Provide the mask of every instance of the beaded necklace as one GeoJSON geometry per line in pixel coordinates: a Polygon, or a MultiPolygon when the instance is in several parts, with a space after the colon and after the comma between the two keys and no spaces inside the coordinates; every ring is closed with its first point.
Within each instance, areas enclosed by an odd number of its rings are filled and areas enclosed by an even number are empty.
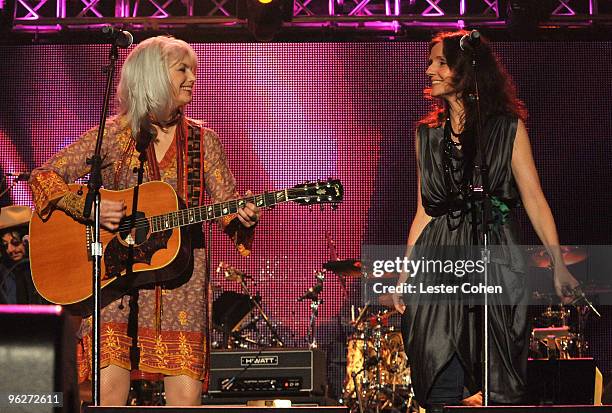
{"type": "Polygon", "coordinates": [[[464,153],[457,147],[462,145],[462,141],[465,136],[465,131],[460,134],[455,133],[452,129],[450,119],[448,116],[444,126],[443,151],[442,159],[444,174],[444,180],[448,196],[447,225],[450,231],[455,230],[462,225],[465,215],[469,208],[467,204],[469,197],[469,183],[470,179],[466,180],[464,175],[466,159],[464,153]],[[453,142],[451,134],[459,137],[459,142],[453,142]],[[459,219],[459,223],[453,224],[453,221],[459,219]]]}

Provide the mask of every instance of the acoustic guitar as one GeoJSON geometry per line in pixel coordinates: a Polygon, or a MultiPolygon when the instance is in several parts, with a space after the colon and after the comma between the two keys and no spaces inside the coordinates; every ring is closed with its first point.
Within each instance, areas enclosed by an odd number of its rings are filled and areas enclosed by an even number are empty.
{"type": "MultiPolygon", "coordinates": [[[[209,205],[185,208],[173,188],[167,183],[155,181],[142,184],[139,188],[138,212],[123,218],[116,233],[101,229],[100,236],[103,248],[102,267],[102,306],[108,304],[134,288],[147,288],[161,282],[168,288],[188,281],[177,279],[193,267],[189,226],[233,214],[250,202],[261,208],[271,207],[277,204],[291,201],[302,205],[329,204],[335,207],[343,200],[343,187],[338,179],[304,183],[290,188],[209,205]]],[[[30,258],[32,278],[37,291],[49,302],[67,306],[69,310],[85,315],[91,314],[92,281],[92,263],[91,246],[93,227],[76,221],[60,210],[55,210],[44,221],[35,213],[30,221],[30,258]]],[[[119,191],[101,190],[102,199],[126,202],[127,211],[132,211],[133,188],[119,191]]],[[[71,184],[70,191],[81,194],[88,190],[84,185],[71,184]]]]}

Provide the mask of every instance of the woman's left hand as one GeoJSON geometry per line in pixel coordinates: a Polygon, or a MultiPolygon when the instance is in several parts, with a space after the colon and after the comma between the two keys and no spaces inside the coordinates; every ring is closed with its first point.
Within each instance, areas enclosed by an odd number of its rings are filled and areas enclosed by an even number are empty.
{"type": "Polygon", "coordinates": [[[556,293],[561,299],[563,304],[568,304],[572,302],[576,297],[574,292],[579,285],[579,283],[572,275],[564,264],[560,264],[555,266],[554,271],[554,285],[556,293]]]}
{"type": "MultiPolygon", "coordinates": [[[[249,228],[254,226],[258,223],[260,214],[260,209],[252,203],[250,202],[245,205],[245,208],[239,208],[237,212],[238,218],[244,227],[249,228]]],[[[252,196],[252,192],[249,190],[245,192],[245,197],[249,197],[252,196]]]]}

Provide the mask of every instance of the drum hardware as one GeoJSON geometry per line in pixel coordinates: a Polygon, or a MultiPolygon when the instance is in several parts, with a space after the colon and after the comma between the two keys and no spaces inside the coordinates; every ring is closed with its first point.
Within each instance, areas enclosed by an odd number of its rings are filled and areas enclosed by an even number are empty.
{"type": "Polygon", "coordinates": [[[283,347],[284,343],[273,324],[261,305],[261,298],[258,292],[254,296],[246,284],[245,279],[252,277],[228,264],[220,262],[217,268],[216,273],[223,273],[225,279],[238,282],[244,294],[227,291],[223,293],[213,303],[213,321],[223,332],[224,337],[223,348],[230,348],[234,347],[245,348],[251,344],[258,345],[262,344],[247,337],[244,332],[250,330],[258,332],[257,322],[263,320],[272,334],[271,343],[267,343],[269,347],[283,347]],[[251,321],[243,326],[243,322],[251,314],[251,321]],[[224,324],[223,320],[231,320],[224,324]]]}
{"type": "Polygon", "coordinates": [[[337,250],[337,244],[331,235],[331,231],[326,230],[325,235],[327,245],[330,259],[327,263],[323,264],[323,268],[334,273],[337,277],[340,283],[344,296],[348,298],[348,291],[345,276],[347,275],[352,276],[348,273],[352,273],[358,266],[360,270],[361,263],[355,260],[343,260],[347,262],[352,262],[352,264],[348,265],[339,259],[339,256],[337,250]],[[339,270],[341,271],[334,271],[339,270]]]}
{"type": "Polygon", "coordinates": [[[571,311],[561,304],[557,309],[553,309],[553,305],[548,305],[545,311],[538,317],[534,318],[534,323],[537,327],[532,329],[530,341],[530,357],[538,359],[561,359],[582,358],[587,356],[588,344],[584,333],[586,322],[588,315],[592,309],[586,305],[579,305],[575,306],[576,317],[573,317],[572,323],[571,311]]]}
{"type": "Polygon", "coordinates": [[[346,276],[354,278],[362,277],[362,265],[361,261],[353,259],[347,259],[343,260],[330,260],[323,264],[323,268],[334,273],[339,276],[346,276]]]}
{"type": "Polygon", "coordinates": [[[316,326],[316,320],[318,316],[318,311],[320,306],[325,301],[319,299],[319,295],[323,290],[323,283],[325,279],[325,273],[322,271],[315,271],[315,277],[316,281],[315,285],[311,287],[301,296],[296,300],[300,302],[307,299],[311,300],[310,306],[311,314],[307,335],[307,340],[309,348],[313,349],[318,347],[315,334],[316,326]]]}

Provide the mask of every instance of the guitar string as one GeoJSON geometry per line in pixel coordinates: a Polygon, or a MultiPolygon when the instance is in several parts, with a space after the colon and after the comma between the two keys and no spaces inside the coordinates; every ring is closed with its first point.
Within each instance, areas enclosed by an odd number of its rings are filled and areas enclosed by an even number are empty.
{"type": "MultiPolygon", "coordinates": [[[[203,209],[241,200],[254,201],[257,196],[244,198],[231,200],[210,205],[204,205],[187,209],[173,211],[163,215],[167,215],[175,213],[178,213],[182,216],[176,218],[188,218],[189,216],[187,211],[191,210],[193,211],[199,208],[203,209]]],[[[136,218],[133,226],[129,223],[120,225],[117,231],[142,228],[149,226],[151,221],[150,220],[154,217],[136,218]]],[[[305,188],[288,188],[286,193],[294,195],[304,191],[305,188]]],[[[304,195],[303,198],[314,198],[314,195],[304,195]]],[[[273,194],[277,192],[285,192],[283,189],[282,191],[268,192],[267,194],[273,194]]],[[[294,201],[297,199],[287,199],[284,201],[294,201]]],[[[210,218],[211,220],[225,215],[220,215],[222,216],[210,218]]],[[[326,199],[325,202],[333,202],[326,199]]],[[[322,186],[322,188],[329,188],[326,186],[322,186]]],[[[316,187],[309,187],[309,190],[316,187]]],[[[112,236],[113,238],[115,234],[110,233],[112,236]]],[[[266,194],[261,194],[260,196],[265,196],[266,194]]],[[[202,221],[209,220],[210,219],[206,219],[202,221]]],[[[328,196],[322,196],[326,198],[328,196]]]]}

